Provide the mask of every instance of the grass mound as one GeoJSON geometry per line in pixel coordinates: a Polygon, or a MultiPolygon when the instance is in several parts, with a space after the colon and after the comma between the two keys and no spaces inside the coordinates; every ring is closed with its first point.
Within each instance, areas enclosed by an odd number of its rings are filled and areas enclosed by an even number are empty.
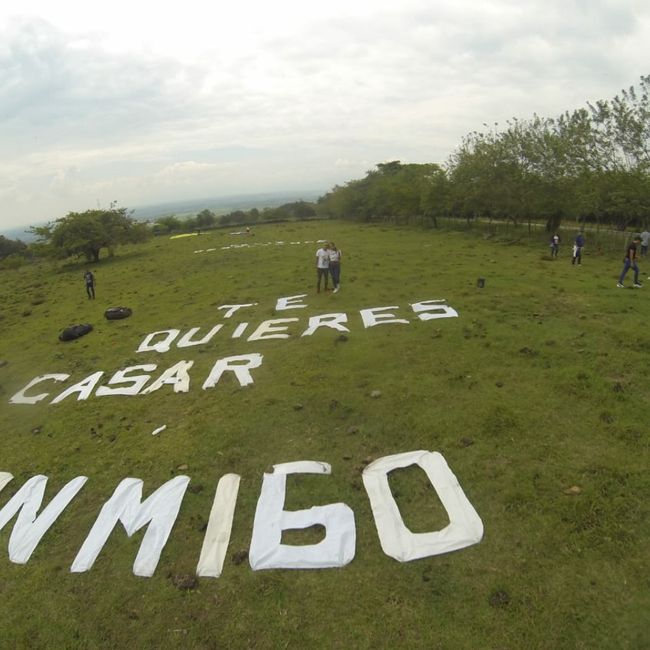
{"type": "MultiPolygon", "coordinates": [[[[6,647],[478,648],[634,648],[648,645],[647,541],[649,537],[647,395],[650,303],[645,289],[616,289],[621,255],[584,259],[582,268],[572,267],[568,255],[552,262],[543,251],[520,244],[509,246],[463,234],[324,222],[258,227],[252,237],[217,231],[179,240],[158,239],[100,263],[95,270],[97,300],[86,299],[82,265],[38,265],[2,272],[0,363],[1,469],[16,477],[0,494],[0,508],[34,474],[49,477],[43,506],[70,480],[82,474],[90,479],[43,538],[26,565],[0,561],[1,624],[6,647]],[[378,457],[421,449],[442,452],[484,524],[484,541],[461,551],[402,564],[382,554],[361,474],[378,457]],[[276,463],[315,459],[332,464],[331,476],[288,476],[286,510],[344,501],[354,510],[357,536],[355,560],[343,569],[251,571],[247,557],[262,474],[276,463]],[[102,507],[123,477],[142,478],[145,496],[180,473],[192,477],[176,523],[152,578],[134,577],[131,567],[145,531],[128,537],[118,525],[90,571],[71,575],[70,566],[102,507]],[[231,540],[221,578],[195,578],[196,567],[218,479],[231,471],[242,476],[231,540]],[[188,392],[174,392],[174,376],[150,394],[96,396],[120,369],[146,364],[152,382],[183,361],[190,362],[188,392]],[[341,292],[315,294],[315,241],[332,238],[343,251],[341,292]],[[219,359],[256,353],[264,359],[246,388],[228,371],[210,389],[201,387],[219,359]],[[458,312],[458,318],[419,320],[411,304],[439,298],[458,312]],[[9,400],[37,376],[69,374],[67,382],[43,382],[26,393],[50,395],[34,404],[12,404],[9,400]],[[136,351],[149,333],[179,329],[167,352],[136,351]],[[312,317],[345,313],[347,332],[325,326],[304,337],[312,317]],[[379,308],[405,321],[365,328],[361,310],[379,308]],[[75,393],[52,405],[57,394],[101,371],[86,400],[75,393]],[[59,343],[58,332],[75,323],[92,323],[94,330],[77,341],[59,343]],[[274,332],[288,337],[247,340],[263,322],[280,319],[274,332]],[[108,321],[102,313],[114,304],[131,307],[132,317],[108,321]],[[198,341],[219,323],[223,326],[205,343],[178,348],[182,336],[199,327],[187,341],[198,341]],[[305,308],[278,310],[278,298],[301,295],[305,308]],[[228,317],[226,305],[244,305],[228,317]]],[[[417,533],[437,529],[447,524],[446,513],[424,474],[417,467],[391,472],[391,487],[408,528],[417,533]]],[[[308,544],[322,540],[323,529],[287,530],[283,543],[308,544]]],[[[0,546],[7,547],[14,521],[0,531],[0,546]]]]}

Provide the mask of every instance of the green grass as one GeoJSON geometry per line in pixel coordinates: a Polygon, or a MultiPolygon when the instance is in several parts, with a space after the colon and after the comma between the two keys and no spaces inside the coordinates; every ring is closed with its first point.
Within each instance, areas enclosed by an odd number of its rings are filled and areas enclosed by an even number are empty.
{"type": "MultiPolygon", "coordinates": [[[[255,238],[245,239],[220,231],[182,240],[157,239],[142,247],[126,248],[96,266],[97,301],[85,299],[82,264],[29,266],[1,273],[0,410],[2,469],[16,476],[0,496],[0,507],[30,477],[41,472],[49,477],[45,501],[76,475],[90,476],[88,483],[49,530],[26,565],[0,561],[0,622],[4,647],[365,648],[641,648],[650,645],[648,462],[649,286],[640,290],[615,289],[621,255],[585,255],[582,269],[570,266],[568,244],[554,263],[547,258],[547,247],[476,238],[471,234],[321,222],[255,228],[255,238]],[[382,554],[361,476],[365,464],[381,456],[420,449],[442,452],[483,521],[486,535],[480,544],[453,553],[402,564],[382,554]],[[342,501],[354,509],[357,533],[356,558],[346,568],[317,571],[254,571],[236,555],[248,550],[262,476],[273,464],[303,459],[331,462],[332,476],[290,476],[286,508],[295,509],[342,501]],[[117,527],[91,570],[81,575],[68,570],[98,513],[121,479],[131,475],[144,480],[145,495],[181,472],[193,480],[153,578],[138,578],[130,571],[144,531],[129,538],[117,527]],[[76,382],[101,369],[106,382],[119,368],[142,363],[158,364],[154,377],[181,360],[194,360],[189,393],[175,395],[169,385],[148,396],[68,398],[60,404],[11,405],[8,398],[39,374],[63,372],[76,382]],[[195,572],[217,480],[229,471],[243,478],[224,572],[220,579],[201,578],[195,590],[178,589],[176,577],[195,572]],[[228,243],[314,240],[332,238],[343,251],[341,293],[315,294],[314,243],[221,250],[228,243]],[[220,321],[228,324],[209,344],[159,353],[135,353],[147,333],[164,329],[202,327],[199,337],[220,321]],[[207,391],[200,388],[217,358],[253,352],[265,355],[252,386],[243,389],[229,376],[207,391]],[[246,319],[251,329],[266,319],[294,317],[288,340],[231,340],[233,325],[246,319]],[[423,322],[415,319],[408,303],[444,297],[460,318],[423,322]],[[359,309],[391,305],[412,323],[363,329],[359,309]],[[310,315],[344,311],[349,318],[347,338],[328,328],[301,339],[310,315]],[[58,331],[75,322],[92,322],[95,331],[74,343],[59,343],[58,331]],[[276,298],[306,293],[307,308],[275,313],[276,298]],[[119,305],[132,307],[132,318],[108,323],[102,315],[105,308],[119,305]],[[259,304],[224,321],[218,305],[250,302],[259,304]],[[164,423],[168,428],[156,438],[150,432],[164,423]]],[[[420,532],[445,526],[446,515],[422,471],[411,468],[391,473],[391,484],[408,527],[420,532]]],[[[323,531],[287,532],[287,543],[314,543],[323,531]]],[[[0,547],[7,548],[12,521],[0,533],[0,547]]]]}

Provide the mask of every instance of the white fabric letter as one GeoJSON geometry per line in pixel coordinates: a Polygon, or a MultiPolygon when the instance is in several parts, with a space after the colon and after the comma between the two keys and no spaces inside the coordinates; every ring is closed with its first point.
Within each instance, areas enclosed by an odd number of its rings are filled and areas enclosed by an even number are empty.
{"type": "Polygon", "coordinates": [[[91,568],[118,521],[122,523],[129,538],[142,527],[148,526],[133,566],[133,573],[138,576],[149,577],[153,575],[164,547],[177,517],[190,477],[180,475],[163,484],[142,503],[142,480],[135,478],[127,478],[120,482],[112,496],[103,506],[98,517],[73,562],[70,572],[85,572],[91,568]]]}
{"type": "Polygon", "coordinates": [[[154,332],[147,335],[136,351],[136,353],[153,351],[161,353],[169,351],[171,344],[176,338],[180,334],[180,330],[176,329],[171,329],[154,332]],[[152,344],[152,341],[159,336],[163,336],[166,337],[156,343],[152,344]]]}
{"type": "Polygon", "coordinates": [[[158,367],[154,364],[145,364],[128,367],[122,370],[117,371],[109,381],[107,386],[122,384],[131,384],[121,388],[110,388],[106,386],[99,386],[96,391],[96,396],[119,395],[128,395],[130,396],[137,395],[150,378],[150,375],[138,375],[129,377],[126,373],[142,370],[146,372],[153,372],[158,367]]]}
{"type": "Polygon", "coordinates": [[[284,511],[287,474],[299,472],[308,473],[329,474],[332,468],[326,463],[307,461],[275,465],[273,474],[264,474],[261,493],[257,504],[249,556],[250,567],[254,570],[281,568],[295,569],[340,567],[349,563],[355,556],[356,531],[353,512],[344,502],[313,507],[308,510],[284,511]],[[308,528],[315,525],[325,526],[325,537],[320,543],[300,546],[281,544],[282,530],[308,528]]]}
{"type": "Polygon", "coordinates": [[[333,313],[314,316],[309,318],[309,324],[307,329],[302,333],[302,337],[311,335],[320,327],[327,327],[344,332],[349,332],[349,329],[342,324],[347,322],[347,315],[344,313],[333,313]]]}
{"type": "Polygon", "coordinates": [[[250,303],[246,304],[224,305],[218,307],[219,310],[226,309],[226,311],[223,316],[225,318],[230,318],[238,309],[257,305],[257,303],[250,303]]]}
{"type": "Polygon", "coordinates": [[[86,400],[91,395],[92,391],[97,384],[104,373],[103,371],[99,371],[92,374],[80,382],[68,388],[50,402],[52,404],[59,403],[67,397],[75,393],[79,393],[77,400],[86,400]]]}
{"type": "Polygon", "coordinates": [[[414,451],[380,458],[367,466],[362,475],[363,483],[368,494],[382,550],[388,555],[399,561],[404,562],[458,550],[480,542],[483,535],[483,524],[442,455],[438,452],[414,451]],[[420,466],[425,472],[437,493],[449,517],[450,523],[442,530],[425,533],[413,533],[404,524],[399,509],[390,489],[387,473],[392,470],[409,466],[415,464],[420,466]]]}
{"type": "Polygon", "coordinates": [[[276,304],[276,311],[279,311],[291,309],[306,308],[307,305],[300,303],[300,299],[306,297],[308,294],[300,294],[294,296],[279,298],[276,304]]]}
{"type": "Polygon", "coordinates": [[[247,342],[266,339],[287,339],[291,335],[283,333],[279,333],[286,331],[287,327],[282,325],[278,326],[278,324],[294,322],[300,320],[297,318],[286,318],[282,319],[275,319],[263,321],[253,333],[248,337],[247,342]]]}
{"type": "Polygon", "coordinates": [[[193,341],[192,338],[201,328],[197,327],[191,329],[178,341],[177,346],[178,348],[182,348],[204,344],[209,342],[213,337],[223,326],[222,324],[218,324],[211,329],[203,338],[197,341],[193,341]]]}
{"type": "Polygon", "coordinates": [[[216,362],[202,387],[204,390],[215,387],[223,373],[227,371],[232,371],[242,387],[254,383],[250,370],[258,367],[262,364],[263,356],[257,353],[243,355],[233,356],[220,359],[216,362]]]}
{"type": "Polygon", "coordinates": [[[425,321],[434,319],[454,317],[458,317],[457,311],[446,304],[444,299],[438,300],[430,300],[418,302],[411,305],[414,313],[418,314],[418,319],[425,321]]]}
{"type": "Polygon", "coordinates": [[[230,539],[234,514],[240,481],[240,476],[235,474],[226,474],[218,482],[214,500],[197,568],[197,576],[219,577],[222,573],[225,556],[230,539]]]}
{"type": "Polygon", "coordinates": [[[25,564],[44,535],[83,486],[88,478],[84,476],[77,477],[65,485],[37,517],[37,512],[41,506],[48,477],[41,475],[37,475],[28,480],[7,503],[0,511],[0,531],[17,512],[19,513],[11,534],[8,545],[9,557],[12,562],[19,564],[25,564]]]}
{"type": "Polygon", "coordinates": [[[152,393],[167,384],[172,385],[175,393],[184,393],[188,392],[190,383],[190,377],[188,372],[193,365],[194,361],[181,361],[165,371],[162,375],[147,388],[142,391],[143,395],[152,393]]]}
{"type": "Polygon", "coordinates": [[[390,313],[383,314],[377,312],[382,312],[391,309],[398,309],[398,306],[390,306],[386,307],[382,307],[360,310],[361,317],[365,328],[372,327],[378,325],[392,323],[397,323],[410,324],[408,320],[396,318],[394,314],[390,313]]]}
{"type": "Polygon", "coordinates": [[[25,394],[30,388],[46,380],[63,381],[67,380],[70,375],[66,374],[48,374],[35,378],[31,381],[20,391],[11,397],[10,403],[19,404],[34,404],[48,397],[49,393],[44,393],[30,397],[25,394]]]}

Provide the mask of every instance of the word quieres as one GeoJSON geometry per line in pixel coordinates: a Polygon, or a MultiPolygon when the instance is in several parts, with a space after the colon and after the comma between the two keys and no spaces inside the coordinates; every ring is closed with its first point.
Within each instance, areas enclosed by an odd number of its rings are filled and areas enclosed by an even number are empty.
{"type": "MultiPolygon", "coordinates": [[[[134,365],[117,370],[107,382],[103,382],[104,371],[97,371],[65,389],[50,400],[49,404],[56,404],[74,395],[77,400],[86,400],[94,393],[96,397],[147,395],[170,384],[176,393],[188,392],[190,385],[190,370],[195,362],[182,360],[162,372],[155,380],[152,376],[159,366],[152,363],[134,365]]],[[[148,352],[166,353],[174,343],[179,348],[187,348],[207,344],[225,325],[220,322],[199,338],[200,327],[191,328],[182,335],[179,329],[162,330],[147,334],[137,349],[137,353],[148,352]]],[[[214,388],[226,373],[232,373],[242,387],[255,383],[251,371],[262,366],[263,356],[260,352],[226,357],[217,360],[202,385],[203,390],[214,388]]],[[[66,382],[71,376],[66,373],[48,373],[35,378],[9,399],[10,403],[33,405],[49,397],[50,393],[32,391],[46,382],[66,382]]],[[[262,321],[246,338],[249,343],[272,339],[288,339],[291,335],[287,331],[291,323],[299,322],[299,318],[282,318],[262,321]]],[[[347,313],[329,313],[309,317],[307,327],[301,332],[301,337],[310,337],[323,328],[349,333],[347,313]]],[[[399,306],[386,306],[359,310],[360,315],[365,329],[388,324],[411,324],[408,319],[397,317],[395,313],[399,306]]],[[[410,305],[412,311],[419,320],[426,321],[445,318],[458,317],[458,313],[443,300],[436,299],[418,302],[410,305]]],[[[307,306],[300,302],[306,294],[277,299],[276,311],[303,308],[307,306]]],[[[240,310],[254,306],[254,303],[221,306],[224,318],[230,318],[240,310]]],[[[230,338],[238,339],[243,337],[249,326],[248,322],[240,322],[234,326],[230,338]]]]}
{"type": "MultiPolygon", "coordinates": [[[[362,478],[370,503],[381,547],[385,554],[401,562],[424,558],[464,548],[479,542],[483,534],[483,524],[442,455],[436,452],[414,451],[383,457],[364,468],[362,478]],[[414,534],[405,525],[388,483],[388,472],[415,464],[424,470],[448,515],[449,524],[441,530],[414,534]]],[[[346,503],[335,503],[294,511],[284,510],[287,475],[301,473],[329,475],[332,469],[328,463],[316,461],[298,461],[275,465],[272,473],[264,473],[261,491],[256,507],[248,560],[252,569],[315,569],[343,567],[355,557],[356,535],[354,513],[346,503]],[[290,545],[281,542],[283,530],[310,528],[317,525],[324,527],[324,538],[316,544],[290,545]]],[[[142,479],[124,478],[103,506],[71,565],[70,572],[89,571],[119,521],[129,537],[142,528],[146,529],[133,566],[133,574],[147,578],[153,575],[177,517],[190,480],[189,476],[177,476],[164,484],[142,502],[142,479]]],[[[38,516],[48,478],[40,475],[28,479],[0,511],[0,530],[18,513],[8,544],[9,560],[20,565],[26,563],[45,534],[86,483],[87,476],[76,477],[64,486],[38,516]]],[[[221,575],[230,538],[241,476],[227,473],[218,482],[196,571],[198,576],[217,577],[221,575]]],[[[0,491],[13,479],[11,474],[0,471],[0,491]]]]}
{"type": "MultiPolygon", "coordinates": [[[[168,352],[175,341],[178,348],[184,348],[207,344],[223,329],[224,323],[215,324],[202,338],[195,338],[201,329],[200,327],[191,328],[177,341],[181,331],[177,329],[162,330],[148,334],[135,352],[168,352]]],[[[266,320],[250,331],[250,322],[239,322],[230,333],[230,339],[243,339],[249,342],[272,339],[288,339],[292,336],[288,331],[292,323],[297,323],[301,319],[293,317],[266,320]]],[[[348,314],[340,312],[324,314],[309,317],[307,325],[300,333],[301,338],[311,336],[320,329],[327,328],[348,334],[348,314]]],[[[399,306],[385,306],[358,310],[365,329],[390,324],[411,324],[408,319],[399,317],[393,312],[399,310],[399,306]]],[[[442,298],[417,302],[410,305],[412,312],[422,321],[458,317],[458,312],[447,304],[442,298]]],[[[308,307],[300,301],[306,294],[277,299],[275,312],[308,307]]],[[[224,310],[223,318],[228,319],[241,310],[255,306],[258,303],[219,305],[218,310],[224,310]]]]}

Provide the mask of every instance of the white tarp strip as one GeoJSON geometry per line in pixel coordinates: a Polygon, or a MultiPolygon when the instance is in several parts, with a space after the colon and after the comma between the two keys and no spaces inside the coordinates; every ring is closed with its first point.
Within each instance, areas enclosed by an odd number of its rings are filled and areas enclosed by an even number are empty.
{"type": "Polygon", "coordinates": [[[296,461],[292,462],[282,463],[273,466],[273,474],[293,474],[298,473],[321,474],[331,474],[331,465],[328,463],[320,461],[296,461]]]}
{"type": "Polygon", "coordinates": [[[257,505],[249,554],[250,565],[253,570],[283,568],[292,569],[306,569],[340,567],[349,563],[355,556],[356,532],[353,512],[345,503],[339,503],[313,507],[307,510],[285,511],[284,506],[286,491],[286,475],[292,473],[330,474],[332,468],[326,463],[311,461],[301,461],[294,463],[286,463],[275,466],[273,474],[264,474],[261,493],[257,505]],[[322,525],[325,529],[325,537],[320,543],[300,546],[281,544],[282,530],[310,528],[315,525],[322,525]]]}
{"type": "Polygon", "coordinates": [[[7,472],[0,472],[0,491],[2,491],[7,484],[13,479],[13,475],[7,472]]]}
{"type": "Polygon", "coordinates": [[[382,549],[388,555],[401,562],[427,557],[461,549],[479,542],[483,535],[483,524],[442,455],[437,452],[415,451],[384,457],[368,465],[361,476],[369,498],[382,549]],[[436,491],[449,517],[450,524],[439,531],[424,533],[413,533],[404,524],[399,509],[390,489],[387,474],[392,470],[409,466],[415,464],[424,470],[436,491]]]}
{"type": "Polygon", "coordinates": [[[7,503],[0,511],[0,530],[18,513],[17,519],[12,531],[8,545],[9,557],[12,562],[20,564],[26,563],[43,536],[87,481],[87,477],[83,476],[76,477],[65,485],[37,517],[37,513],[41,506],[48,478],[42,475],[37,475],[28,480],[7,503]]]}
{"type": "Polygon", "coordinates": [[[186,490],[190,480],[188,476],[181,475],[163,484],[143,502],[141,502],[143,481],[136,478],[127,478],[121,481],[111,497],[103,506],[97,519],[77,555],[71,567],[71,572],[83,572],[90,569],[118,521],[122,523],[129,537],[149,523],[133,566],[133,574],[141,576],[150,577],[154,572],[177,516],[186,490]]]}
{"type": "Polygon", "coordinates": [[[226,474],[218,482],[214,500],[197,568],[197,576],[216,577],[221,575],[227,549],[230,539],[235,508],[240,482],[240,476],[236,474],[226,474]]]}

